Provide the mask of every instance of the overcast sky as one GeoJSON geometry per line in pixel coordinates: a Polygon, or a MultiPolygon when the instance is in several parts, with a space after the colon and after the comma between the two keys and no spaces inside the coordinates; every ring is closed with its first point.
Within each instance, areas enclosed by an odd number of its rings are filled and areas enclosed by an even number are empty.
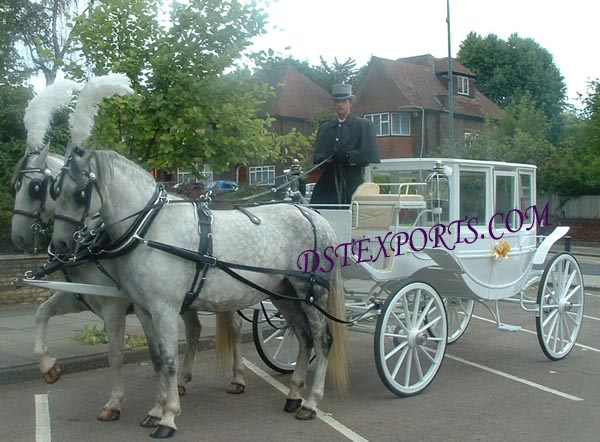
{"type": "MultiPolygon", "coordinates": [[[[448,53],[446,0],[270,0],[265,9],[269,16],[269,34],[256,40],[256,47],[262,49],[271,48],[282,55],[289,55],[312,64],[319,64],[319,55],[331,62],[336,56],[341,63],[349,57],[357,61],[359,67],[367,63],[371,56],[393,59],[430,53],[436,57],[446,57],[448,53]]],[[[474,31],[485,37],[492,32],[505,41],[512,33],[518,33],[520,37],[531,38],[552,54],[555,63],[566,81],[568,101],[574,104],[577,93],[586,93],[586,81],[600,77],[600,59],[596,47],[600,40],[600,24],[598,18],[600,3],[595,0],[571,0],[567,1],[549,0],[450,0],[451,37],[452,56],[456,56],[462,42],[470,31],[474,31]]]]}

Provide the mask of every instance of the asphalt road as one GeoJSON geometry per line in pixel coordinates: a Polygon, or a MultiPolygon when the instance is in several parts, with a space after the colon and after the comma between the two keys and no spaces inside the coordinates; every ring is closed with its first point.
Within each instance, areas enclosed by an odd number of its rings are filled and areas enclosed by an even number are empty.
{"type": "MultiPolygon", "coordinates": [[[[600,429],[598,411],[600,403],[600,293],[587,293],[584,320],[578,344],[564,360],[553,362],[547,360],[536,341],[534,315],[523,311],[517,305],[503,305],[502,320],[524,327],[519,333],[498,331],[483,307],[477,304],[474,317],[464,336],[456,344],[450,345],[438,376],[422,394],[409,398],[398,398],[388,392],[378,377],[373,358],[373,336],[351,332],[350,361],[351,391],[343,398],[327,390],[322,406],[324,418],[302,423],[282,411],[285,395],[276,388],[288,385],[290,376],[273,373],[262,362],[252,344],[244,344],[244,355],[248,361],[247,392],[239,397],[224,393],[228,380],[215,375],[214,351],[206,351],[199,355],[187,395],[182,398],[182,413],[176,422],[179,428],[173,440],[188,441],[334,441],[349,440],[395,441],[598,441],[600,429]]],[[[148,440],[149,430],[137,426],[153,403],[154,379],[151,368],[147,363],[126,365],[127,397],[120,422],[100,423],[94,419],[108,397],[110,382],[108,370],[102,369],[66,375],[55,385],[47,385],[41,380],[1,386],[0,434],[2,440],[21,441],[44,440],[41,436],[50,434],[55,441],[138,441],[148,440]]]]}

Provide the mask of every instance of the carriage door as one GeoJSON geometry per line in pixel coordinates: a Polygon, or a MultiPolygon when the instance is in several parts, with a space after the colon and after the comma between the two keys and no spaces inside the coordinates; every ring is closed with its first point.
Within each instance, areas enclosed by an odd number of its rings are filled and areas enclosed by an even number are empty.
{"type": "Polygon", "coordinates": [[[508,237],[514,237],[516,232],[519,228],[520,220],[516,211],[520,208],[517,192],[517,176],[516,171],[494,171],[494,199],[493,222],[493,229],[501,234],[508,240],[508,237]]]}

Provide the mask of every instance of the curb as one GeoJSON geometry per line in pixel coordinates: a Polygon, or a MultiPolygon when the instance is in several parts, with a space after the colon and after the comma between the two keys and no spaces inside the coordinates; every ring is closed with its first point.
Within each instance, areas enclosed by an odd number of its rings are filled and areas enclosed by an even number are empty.
{"type": "MultiPolygon", "coordinates": [[[[109,367],[107,351],[99,353],[90,353],[86,355],[58,358],[58,362],[62,369],[62,375],[109,367]]],[[[41,379],[39,364],[35,363],[29,363],[4,368],[0,368],[0,385],[10,384],[41,379]]],[[[136,363],[149,361],[150,358],[147,347],[142,348],[124,349],[124,364],[136,363]]],[[[215,346],[215,336],[209,336],[204,338],[199,339],[198,351],[214,350],[215,346]]],[[[253,342],[253,337],[251,331],[242,333],[242,343],[253,342]]],[[[184,340],[178,342],[179,354],[184,354],[186,343],[184,340]]]]}

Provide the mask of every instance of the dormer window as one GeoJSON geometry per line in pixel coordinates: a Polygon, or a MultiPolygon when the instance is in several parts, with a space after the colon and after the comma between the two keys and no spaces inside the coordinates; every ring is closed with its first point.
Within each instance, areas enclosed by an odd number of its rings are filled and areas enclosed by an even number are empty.
{"type": "Polygon", "coordinates": [[[470,95],[469,84],[469,78],[465,76],[457,76],[457,94],[460,95],[464,95],[468,96],[470,95]]]}

